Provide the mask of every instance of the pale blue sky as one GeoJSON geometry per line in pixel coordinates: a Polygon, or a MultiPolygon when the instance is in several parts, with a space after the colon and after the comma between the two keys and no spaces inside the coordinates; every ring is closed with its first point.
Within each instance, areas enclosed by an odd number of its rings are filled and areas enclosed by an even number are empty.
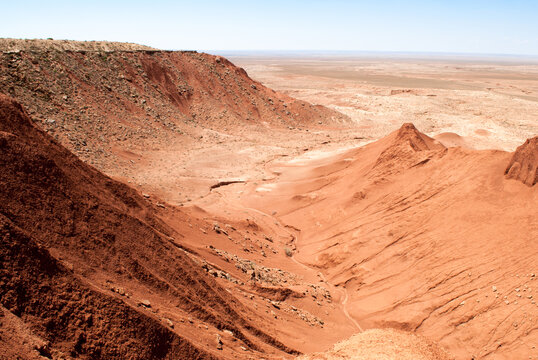
{"type": "Polygon", "coordinates": [[[240,0],[222,1],[201,0],[197,1],[111,1],[4,1],[2,3],[2,20],[0,24],[0,37],[92,40],[129,41],[166,49],[223,50],[338,50],[481,53],[538,55],[538,0],[476,0],[429,1],[413,0],[363,1],[341,0],[329,1],[307,0],[244,1],[240,0]]]}

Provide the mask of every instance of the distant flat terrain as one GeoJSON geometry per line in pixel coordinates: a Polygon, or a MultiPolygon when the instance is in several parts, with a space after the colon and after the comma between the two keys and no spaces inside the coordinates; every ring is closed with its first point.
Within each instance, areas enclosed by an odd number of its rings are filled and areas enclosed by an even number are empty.
{"type": "Polygon", "coordinates": [[[466,146],[478,149],[501,149],[511,151],[524,140],[538,133],[538,59],[530,57],[398,54],[369,54],[361,55],[339,54],[250,54],[226,54],[235,64],[242,67],[255,79],[274,89],[280,90],[300,99],[330,107],[346,114],[361,126],[366,137],[378,137],[397,128],[404,122],[411,121],[429,133],[443,137],[444,133],[455,133],[461,136],[466,146]]]}

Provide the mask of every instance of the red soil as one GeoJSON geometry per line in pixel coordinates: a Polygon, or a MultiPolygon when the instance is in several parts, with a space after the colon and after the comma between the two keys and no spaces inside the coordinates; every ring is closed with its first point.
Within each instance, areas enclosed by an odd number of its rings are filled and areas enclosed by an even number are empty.
{"type": "MultiPolygon", "coordinates": [[[[181,319],[181,315],[193,317],[195,323],[205,323],[216,331],[226,329],[232,332],[237,341],[247,348],[265,353],[294,352],[258,328],[249,319],[253,315],[191,260],[175,239],[182,236],[159,219],[157,208],[150,201],[128,187],[107,177],[85,164],[32,124],[21,106],[6,96],[0,94],[0,201],[1,267],[0,294],[3,310],[20,318],[32,334],[44,340],[33,350],[44,356],[88,358],[210,358],[216,356],[215,347],[206,345],[207,331],[197,330],[189,323],[190,332],[184,332],[176,321],[181,319]],[[176,330],[172,329],[169,315],[174,321],[176,330]]],[[[187,215],[177,211],[176,219],[189,220],[187,215]]],[[[240,357],[230,349],[227,356],[240,357]]],[[[2,341],[2,347],[13,346],[2,341]]]]}
{"type": "Polygon", "coordinates": [[[386,359],[409,360],[448,360],[452,358],[437,344],[418,335],[392,329],[383,330],[379,329],[373,329],[357,334],[350,338],[338,343],[331,349],[323,353],[318,353],[301,356],[297,360],[371,360],[386,359]]]}
{"type": "Polygon", "coordinates": [[[525,184],[529,186],[534,186],[538,181],[538,135],[536,137],[529,139],[523,144],[517,148],[505,171],[507,178],[520,180],[525,184]]]}
{"type": "Polygon", "coordinates": [[[537,343],[536,266],[538,229],[536,223],[536,138],[530,139],[513,154],[499,151],[478,151],[462,148],[463,138],[451,133],[431,139],[410,124],[366,146],[322,157],[299,142],[310,137],[310,144],[338,142],[330,128],[349,119],[336,112],[293,99],[264,87],[224,58],[192,52],[145,51],[24,51],[3,53],[0,59],[0,91],[9,92],[28,109],[35,126],[19,104],[0,94],[0,358],[107,358],[189,358],[264,359],[288,358],[302,352],[317,352],[306,358],[333,359],[370,357],[449,359],[441,345],[459,358],[509,359],[533,357],[537,343]],[[118,176],[141,172],[137,187],[159,185],[169,190],[143,195],[79,160],[71,151],[100,170],[118,176]],[[154,196],[182,191],[186,207],[174,207],[154,196]],[[306,156],[280,162],[294,153],[279,143],[282,136],[306,156]],[[264,137],[272,140],[238,145],[242,137],[264,137]],[[256,167],[237,176],[240,167],[256,167]],[[198,191],[182,187],[196,182],[198,191]],[[172,178],[186,174],[181,184],[172,178]]]}
{"type": "Polygon", "coordinates": [[[378,177],[385,176],[405,170],[410,167],[423,165],[430,160],[432,156],[443,156],[445,151],[445,147],[433,139],[421,133],[415,128],[413,124],[406,123],[397,131],[385,138],[381,140],[385,147],[378,156],[375,164],[370,173],[378,177]]]}
{"type": "Polygon", "coordinates": [[[446,148],[418,131],[410,124],[405,124],[401,129],[378,141],[340,154],[297,163],[274,163],[271,169],[279,177],[263,187],[268,191],[244,190],[241,200],[245,205],[267,213],[274,212],[280,222],[298,229],[295,258],[300,262],[322,271],[330,283],[345,289],[349,295],[348,312],[364,329],[392,327],[421,334],[439,342],[459,359],[476,358],[514,359],[532,356],[537,341],[538,315],[536,282],[538,246],[535,240],[538,236],[536,205],[538,201],[537,189],[506,179],[503,174],[511,155],[527,165],[532,158],[531,140],[514,155],[500,151],[480,151],[457,148],[446,148]]]}

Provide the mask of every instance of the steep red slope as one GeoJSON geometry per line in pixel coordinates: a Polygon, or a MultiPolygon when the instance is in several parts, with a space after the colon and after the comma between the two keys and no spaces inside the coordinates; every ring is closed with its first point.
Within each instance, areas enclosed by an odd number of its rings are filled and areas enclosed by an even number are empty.
{"type": "MultiPolygon", "coordinates": [[[[38,334],[42,339],[25,353],[11,354],[23,358],[40,355],[46,358],[55,358],[69,356],[75,358],[124,358],[155,359],[179,357],[194,358],[212,358],[210,354],[198,348],[152,318],[136,310],[119,300],[93,289],[82,281],[50,254],[48,250],[15,225],[5,216],[0,214],[0,254],[2,259],[1,294],[4,317],[8,311],[29,325],[33,334],[38,334]]],[[[0,351],[6,354],[11,353],[10,349],[18,339],[11,342],[1,338],[0,351]]]]}
{"type": "Polygon", "coordinates": [[[476,358],[514,359],[534,356],[533,346],[538,340],[538,313],[536,280],[538,248],[538,228],[536,206],[538,199],[536,188],[506,179],[503,175],[511,154],[499,151],[476,151],[457,148],[447,149],[421,134],[410,125],[404,125],[400,130],[378,141],[336,156],[316,159],[309,162],[275,164],[272,169],[279,177],[259,191],[254,187],[242,197],[245,206],[256,208],[266,213],[275,213],[279,221],[297,229],[296,260],[321,270],[331,282],[345,288],[349,295],[348,312],[364,328],[393,327],[419,333],[439,342],[459,359],[476,358]]]}
{"type": "MultiPolygon", "coordinates": [[[[73,43],[64,52],[56,48],[61,45],[51,41],[51,45],[38,51],[12,51],[0,53],[0,92],[8,93],[22,103],[36,121],[49,133],[80,158],[102,168],[110,165],[115,155],[113,147],[161,148],[164,144],[197,141],[203,135],[202,128],[225,133],[239,127],[255,128],[275,127],[318,126],[318,122],[329,124],[349,121],[346,116],[321,106],[315,106],[274,91],[249,78],[246,72],[223,58],[196,52],[176,52],[153,50],[122,50],[100,51],[88,50],[73,43]]],[[[117,45],[110,43],[112,49],[117,45]]]]}
{"type": "Polygon", "coordinates": [[[534,186],[538,181],[538,135],[536,137],[529,139],[523,144],[517,148],[508,165],[505,171],[507,178],[516,179],[521,181],[528,186],[534,186]]]}
{"type": "MultiPolygon", "coordinates": [[[[44,340],[38,351],[45,356],[52,354],[82,358],[210,358],[218,355],[232,358],[246,357],[238,347],[220,352],[214,347],[215,331],[230,330],[238,343],[254,351],[279,353],[294,352],[248,321],[253,315],[191,260],[175,239],[182,236],[162,222],[151,202],[127,186],[112,180],[85,164],[32,124],[21,106],[6,96],[0,95],[0,226],[1,248],[0,297],[2,306],[28,326],[32,334],[44,340]],[[190,324],[180,325],[188,316],[190,324]]],[[[178,212],[176,217],[185,219],[188,215],[178,212]]]]}

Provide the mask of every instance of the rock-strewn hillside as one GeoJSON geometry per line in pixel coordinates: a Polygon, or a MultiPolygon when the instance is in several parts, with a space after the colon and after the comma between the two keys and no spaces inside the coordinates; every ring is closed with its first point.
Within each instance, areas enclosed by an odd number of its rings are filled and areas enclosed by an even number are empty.
{"type": "MultiPolygon", "coordinates": [[[[240,346],[255,352],[296,353],[251,322],[254,315],[193,261],[176,238],[186,238],[179,226],[174,230],[159,218],[159,210],[151,200],[125,185],[107,177],[78,159],[32,123],[21,106],[9,97],[0,94],[0,242],[0,334],[4,334],[0,343],[0,354],[6,354],[14,348],[29,352],[17,355],[24,357],[41,356],[57,358],[120,358],[125,359],[214,358],[218,351],[214,344],[215,332],[225,330],[232,334],[238,351],[240,346]],[[18,324],[20,336],[5,337],[11,325],[18,324]],[[28,348],[24,338],[31,338],[35,346],[28,348]]],[[[183,212],[175,212],[175,219],[196,222],[183,212]]],[[[232,358],[241,357],[228,347],[226,356],[232,358]]]]}
{"type": "Polygon", "coordinates": [[[74,51],[122,51],[145,50],[155,50],[155,49],[147,46],[131,43],[100,41],[77,41],[69,40],[37,39],[20,39],[2,38],[0,41],[0,47],[1,51],[6,52],[35,51],[51,51],[49,50],[63,51],[67,50],[74,51]]]}
{"type": "Polygon", "coordinates": [[[233,128],[246,126],[256,128],[271,126],[290,127],[347,121],[347,117],[332,110],[297,100],[276,92],[249,78],[246,72],[223,58],[197,52],[161,51],[128,44],[54,41],[50,40],[30,41],[3,39],[0,44],[0,92],[9,94],[23,104],[35,121],[70,150],[89,163],[104,166],[114,147],[158,148],[163,142],[193,141],[201,136],[200,129],[212,129],[224,133],[233,128]]]}

